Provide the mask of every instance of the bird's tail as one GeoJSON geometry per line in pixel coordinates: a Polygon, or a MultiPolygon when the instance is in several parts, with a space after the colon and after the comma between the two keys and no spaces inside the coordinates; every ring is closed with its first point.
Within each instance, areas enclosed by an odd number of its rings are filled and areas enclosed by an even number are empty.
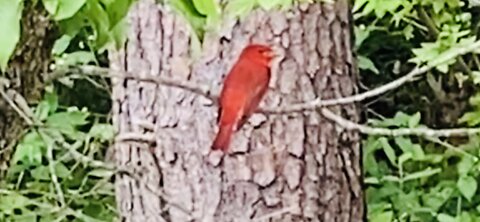
{"type": "Polygon", "coordinates": [[[219,128],[219,132],[218,132],[214,141],[212,145],[212,149],[215,150],[221,150],[224,152],[226,152],[230,143],[231,137],[233,133],[234,129],[233,124],[229,124],[227,125],[220,125],[219,128]]]}

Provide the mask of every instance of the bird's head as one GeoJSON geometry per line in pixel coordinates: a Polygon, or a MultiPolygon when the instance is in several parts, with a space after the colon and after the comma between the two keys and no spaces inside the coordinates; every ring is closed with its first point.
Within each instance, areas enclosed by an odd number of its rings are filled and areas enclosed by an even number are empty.
{"type": "Polygon", "coordinates": [[[241,58],[246,58],[252,61],[253,62],[258,63],[265,66],[270,66],[270,64],[273,59],[276,55],[272,48],[268,46],[259,44],[251,44],[246,47],[243,50],[241,54],[241,58]]]}

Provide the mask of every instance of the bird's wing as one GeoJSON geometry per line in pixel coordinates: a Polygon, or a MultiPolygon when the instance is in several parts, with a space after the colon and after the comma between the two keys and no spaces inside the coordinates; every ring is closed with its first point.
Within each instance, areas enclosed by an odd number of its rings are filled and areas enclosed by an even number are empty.
{"type": "MultiPolygon", "coordinates": [[[[254,87],[250,94],[250,99],[248,99],[249,103],[245,104],[245,110],[241,118],[237,127],[239,129],[246,123],[251,115],[255,112],[264,96],[266,94],[268,87],[269,78],[268,77],[266,78],[261,80],[256,83],[253,83],[254,87]]],[[[266,71],[270,72],[270,69],[266,71]]]]}

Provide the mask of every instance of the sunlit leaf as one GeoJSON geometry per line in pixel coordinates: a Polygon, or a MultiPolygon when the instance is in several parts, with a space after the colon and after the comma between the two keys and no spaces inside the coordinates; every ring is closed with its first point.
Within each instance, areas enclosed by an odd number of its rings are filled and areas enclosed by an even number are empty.
{"type": "Polygon", "coordinates": [[[477,182],[474,177],[468,176],[461,176],[458,181],[457,183],[457,187],[462,195],[468,200],[470,201],[475,194],[475,193],[477,189],[477,182]]]}
{"type": "Polygon", "coordinates": [[[230,0],[232,1],[228,1],[227,6],[226,4],[225,14],[234,17],[239,16],[237,17],[242,17],[246,16],[249,12],[251,12],[255,4],[255,0],[230,0]]]}
{"type": "Polygon", "coordinates": [[[6,68],[9,60],[13,53],[18,42],[20,38],[20,21],[22,13],[23,7],[23,0],[0,0],[0,25],[3,34],[0,35],[0,71],[4,71],[6,68]]]}
{"type": "Polygon", "coordinates": [[[53,47],[52,52],[53,54],[58,55],[62,54],[68,47],[72,38],[71,36],[67,35],[63,35],[63,36],[56,40],[53,47]]]}
{"type": "Polygon", "coordinates": [[[441,213],[437,215],[437,218],[439,222],[457,222],[456,218],[447,214],[441,213]]]}
{"type": "Polygon", "coordinates": [[[369,70],[376,74],[379,74],[379,70],[376,68],[374,63],[368,58],[360,55],[359,57],[358,55],[358,65],[360,69],[369,70]]]}

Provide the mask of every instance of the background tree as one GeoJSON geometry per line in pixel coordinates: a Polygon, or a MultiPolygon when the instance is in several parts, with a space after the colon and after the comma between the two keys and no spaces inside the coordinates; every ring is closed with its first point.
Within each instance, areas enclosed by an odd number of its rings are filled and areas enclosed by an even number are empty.
{"type": "Polygon", "coordinates": [[[37,5],[29,2],[25,4],[19,1],[9,3],[1,1],[0,6],[5,12],[0,18],[5,26],[13,33],[2,36],[0,41],[4,43],[19,41],[20,42],[17,47],[6,46],[2,47],[0,59],[0,67],[3,72],[3,77],[0,81],[0,86],[2,94],[2,100],[0,103],[0,139],[0,171],[0,176],[5,175],[13,148],[21,136],[26,124],[22,118],[18,115],[5,98],[7,96],[19,103],[20,106],[28,106],[27,102],[35,102],[41,99],[41,93],[43,86],[43,80],[42,73],[46,72],[52,57],[50,53],[54,37],[51,32],[54,27],[49,20],[45,19],[46,15],[46,11],[37,5]],[[8,57],[4,55],[14,52],[14,55],[9,63],[7,68],[8,57]],[[3,90],[7,85],[11,90],[3,90]]]}

